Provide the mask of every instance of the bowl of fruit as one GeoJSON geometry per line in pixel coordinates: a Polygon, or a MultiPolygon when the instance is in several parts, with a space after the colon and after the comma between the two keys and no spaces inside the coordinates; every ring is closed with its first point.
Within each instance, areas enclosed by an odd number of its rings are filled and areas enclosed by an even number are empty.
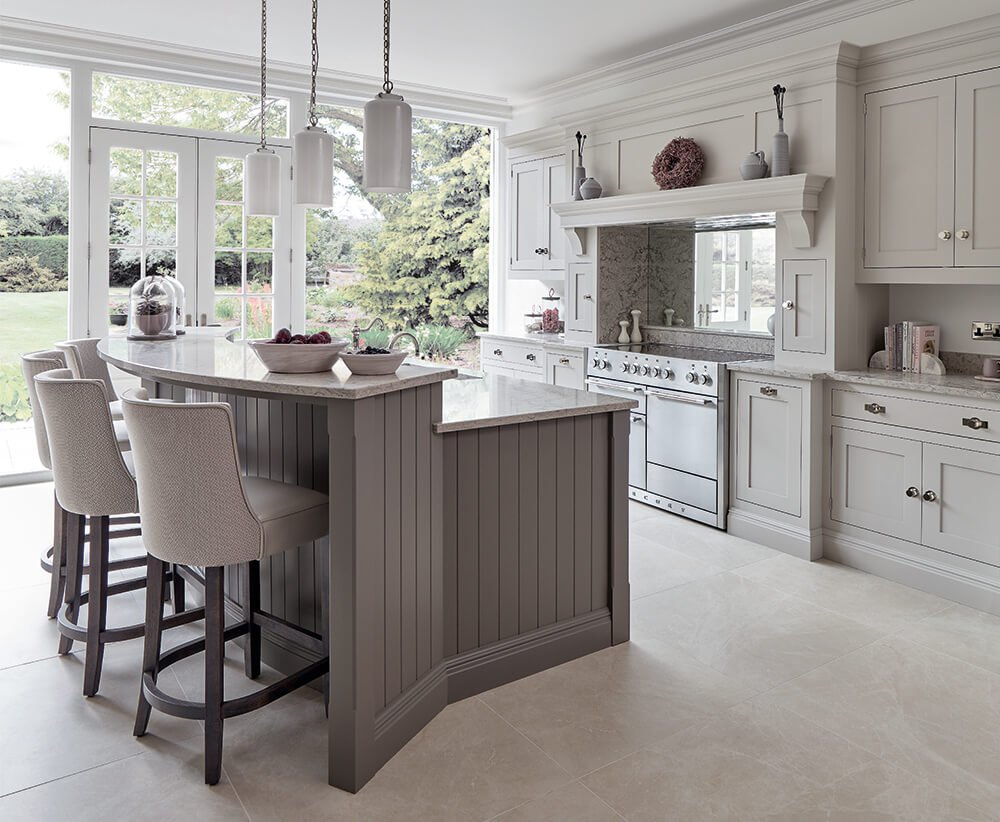
{"type": "Polygon", "coordinates": [[[365,348],[352,351],[343,351],[340,355],[341,359],[354,375],[362,376],[389,375],[394,374],[406,358],[408,352],[404,350],[393,350],[366,346],[365,348]]]}
{"type": "Polygon", "coordinates": [[[288,328],[281,328],[273,338],[250,340],[248,344],[268,371],[278,373],[311,373],[328,371],[332,368],[344,350],[348,347],[348,340],[332,337],[325,330],[308,336],[303,334],[292,334],[288,328]]]}

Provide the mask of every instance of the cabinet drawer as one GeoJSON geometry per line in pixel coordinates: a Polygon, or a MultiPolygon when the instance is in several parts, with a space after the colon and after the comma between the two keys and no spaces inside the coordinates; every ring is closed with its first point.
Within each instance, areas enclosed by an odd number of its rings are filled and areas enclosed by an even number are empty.
{"type": "Polygon", "coordinates": [[[502,363],[522,369],[544,371],[545,354],[541,346],[497,340],[484,339],[482,343],[481,354],[483,362],[489,362],[502,363]]]}
{"type": "Polygon", "coordinates": [[[548,351],[545,355],[546,371],[546,380],[549,384],[583,390],[585,386],[585,362],[582,356],[559,352],[548,351]]]}
{"type": "Polygon", "coordinates": [[[1000,443],[1000,411],[961,405],[870,393],[834,389],[831,393],[832,400],[831,407],[834,416],[868,421],[965,437],[983,442],[1000,443]]]}

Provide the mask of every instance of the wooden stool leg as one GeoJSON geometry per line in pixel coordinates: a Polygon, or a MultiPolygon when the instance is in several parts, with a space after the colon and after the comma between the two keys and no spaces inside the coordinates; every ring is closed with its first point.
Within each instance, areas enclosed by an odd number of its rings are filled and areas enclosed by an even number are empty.
{"type": "Polygon", "coordinates": [[[103,659],[104,645],[100,635],[106,630],[107,614],[107,600],[109,548],[109,516],[90,518],[89,594],[88,598],[87,643],[86,649],[83,694],[88,697],[96,695],[99,688],[103,659]]]}
{"type": "Polygon", "coordinates": [[[174,614],[182,613],[185,609],[185,581],[181,576],[178,570],[180,566],[174,564],[172,567],[172,605],[174,614]]]}
{"type": "Polygon", "coordinates": [[[65,585],[66,571],[65,513],[56,499],[54,506],[52,570],[50,582],[50,593],[47,611],[49,618],[55,618],[63,599],[65,585]]]}
{"type": "MultiPolygon", "coordinates": [[[[147,555],[147,575],[145,621],[142,674],[149,674],[155,683],[158,675],[162,636],[163,600],[163,583],[166,573],[166,563],[151,555],[147,555]]],[[[151,706],[144,695],[141,674],[138,704],[134,729],[134,736],[142,736],[146,733],[151,711],[151,706]]]]}
{"type": "Polygon", "coordinates": [[[261,628],[256,622],[256,615],[260,610],[260,561],[249,561],[245,567],[240,569],[241,589],[241,598],[243,602],[243,616],[249,627],[244,649],[245,673],[248,678],[255,679],[259,677],[261,668],[261,628]]]}
{"type": "MultiPolygon", "coordinates": [[[[65,602],[67,606],[66,615],[70,622],[77,622],[82,589],[82,569],[84,565],[85,532],[83,516],[65,511],[64,533],[65,537],[66,567],[65,602]]],[[[74,642],[70,637],[60,636],[58,651],[60,655],[69,654],[74,642]]]]}
{"type": "Polygon", "coordinates": [[[211,785],[217,784],[221,776],[223,733],[222,705],[224,698],[223,670],[225,653],[224,640],[225,615],[224,606],[224,589],[223,585],[224,571],[223,567],[206,567],[205,572],[205,783],[211,785]]]}

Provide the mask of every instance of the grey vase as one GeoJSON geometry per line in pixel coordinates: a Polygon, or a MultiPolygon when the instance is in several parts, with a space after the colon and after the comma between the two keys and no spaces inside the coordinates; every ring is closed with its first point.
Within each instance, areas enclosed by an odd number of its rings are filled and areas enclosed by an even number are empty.
{"type": "Polygon", "coordinates": [[[771,167],[771,177],[787,176],[790,173],[789,162],[789,140],[788,136],[784,131],[783,119],[778,119],[778,132],[773,136],[771,167]]]}
{"type": "Polygon", "coordinates": [[[573,200],[579,200],[584,199],[580,193],[580,186],[586,177],[586,169],[582,165],[574,166],[573,173],[573,200]]]}
{"type": "Polygon", "coordinates": [[[582,199],[586,200],[599,198],[603,190],[601,185],[594,177],[588,177],[580,184],[579,191],[582,199]]]}

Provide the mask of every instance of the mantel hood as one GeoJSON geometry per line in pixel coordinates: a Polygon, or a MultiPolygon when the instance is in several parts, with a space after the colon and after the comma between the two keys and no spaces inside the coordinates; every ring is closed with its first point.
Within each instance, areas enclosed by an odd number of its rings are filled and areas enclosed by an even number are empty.
{"type": "Polygon", "coordinates": [[[553,203],[551,207],[565,230],[572,250],[577,254],[584,254],[585,228],[660,223],[682,224],[712,221],[733,225],[744,224],[760,224],[764,215],[774,214],[785,222],[793,245],[797,248],[808,248],[813,246],[814,213],[818,210],[819,196],[829,177],[810,174],[800,174],[773,178],[768,178],[586,200],[553,203]]]}

